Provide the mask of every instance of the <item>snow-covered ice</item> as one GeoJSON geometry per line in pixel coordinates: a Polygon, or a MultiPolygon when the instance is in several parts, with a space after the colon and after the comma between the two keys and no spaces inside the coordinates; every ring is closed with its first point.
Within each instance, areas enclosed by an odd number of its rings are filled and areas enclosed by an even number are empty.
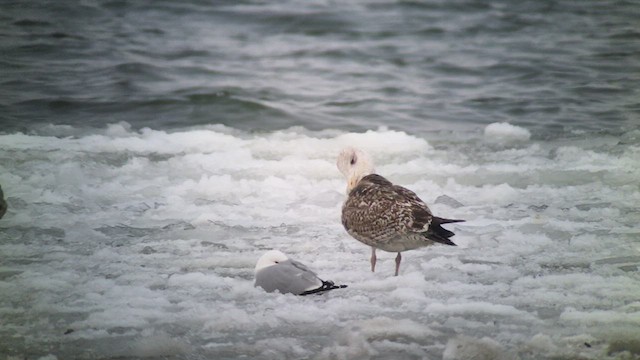
{"type": "Polygon", "coordinates": [[[252,358],[267,359],[465,359],[472,353],[478,359],[627,359],[640,357],[640,187],[640,136],[560,139],[541,140],[527,130],[506,124],[491,125],[481,132],[426,134],[426,139],[385,128],[358,134],[331,130],[315,132],[299,129],[249,134],[218,125],[169,132],[147,129],[135,131],[125,124],[111,124],[107,129],[89,132],[70,127],[49,127],[40,133],[0,135],[0,183],[10,208],[0,223],[0,351],[10,358],[85,359],[123,358],[210,359],[252,358]],[[345,182],[335,167],[336,153],[347,144],[365,149],[376,160],[378,173],[415,191],[436,213],[468,221],[451,226],[458,247],[430,247],[412,251],[397,278],[392,272],[395,254],[380,252],[378,273],[368,271],[369,248],[347,236],[339,220],[345,182]],[[265,292],[252,284],[255,261],[268,249],[280,249],[327,277],[350,287],[311,298],[265,292]]]}

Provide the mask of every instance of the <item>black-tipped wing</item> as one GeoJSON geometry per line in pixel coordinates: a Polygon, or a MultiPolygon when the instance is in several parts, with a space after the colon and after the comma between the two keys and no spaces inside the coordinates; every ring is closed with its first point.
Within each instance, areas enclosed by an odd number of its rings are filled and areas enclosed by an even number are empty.
{"type": "Polygon", "coordinates": [[[331,281],[326,281],[321,279],[311,270],[303,264],[294,260],[290,259],[259,270],[256,274],[255,281],[255,286],[261,287],[268,292],[278,291],[283,294],[290,293],[297,295],[305,295],[323,292],[340,288],[345,288],[347,285],[336,285],[331,281]]]}
{"type": "Polygon", "coordinates": [[[433,216],[427,205],[412,191],[400,186],[395,185],[396,191],[401,194],[412,203],[412,217],[413,222],[410,228],[413,231],[423,233],[426,238],[433,241],[447,245],[456,246],[449,238],[455,235],[454,233],[442,227],[442,224],[458,222],[461,222],[465,220],[451,220],[433,216]]]}
{"type": "Polygon", "coordinates": [[[317,277],[317,275],[302,264],[294,260],[287,260],[265,268],[260,270],[256,274],[255,285],[261,287],[268,292],[278,291],[282,293],[292,293],[298,295],[306,291],[322,286],[323,281],[317,277]]]}
{"type": "Polygon", "coordinates": [[[332,290],[336,289],[345,288],[348,286],[346,285],[335,285],[334,282],[330,281],[323,281],[322,286],[318,288],[306,291],[300,294],[302,296],[314,294],[319,294],[332,290]]]}

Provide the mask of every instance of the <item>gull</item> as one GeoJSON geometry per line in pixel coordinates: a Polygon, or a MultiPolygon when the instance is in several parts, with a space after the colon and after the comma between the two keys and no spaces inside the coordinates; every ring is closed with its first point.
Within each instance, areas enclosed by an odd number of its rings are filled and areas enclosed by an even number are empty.
{"type": "Polygon", "coordinates": [[[325,281],[318,277],[316,273],[312,271],[305,265],[295,260],[288,258],[283,252],[276,250],[270,250],[260,257],[255,268],[255,287],[262,287],[265,291],[270,292],[278,291],[283,294],[290,293],[297,295],[306,295],[320,293],[335,289],[348,287],[345,285],[336,285],[331,281],[325,281]]]}
{"type": "Polygon", "coordinates": [[[401,186],[395,185],[380,175],[374,173],[373,163],[368,154],[359,149],[348,147],[341,151],[337,160],[337,167],[347,180],[347,197],[342,208],[342,223],[347,232],[355,239],[371,247],[371,272],[375,271],[377,249],[389,252],[397,252],[395,274],[398,275],[401,259],[401,252],[431,245],[438,243],[456,246],[450,239],[455,233],[443,228],[442,224],[461,222],[465,220],[453,220],[434,216],[426,204],[412,191],[401,186]]]}

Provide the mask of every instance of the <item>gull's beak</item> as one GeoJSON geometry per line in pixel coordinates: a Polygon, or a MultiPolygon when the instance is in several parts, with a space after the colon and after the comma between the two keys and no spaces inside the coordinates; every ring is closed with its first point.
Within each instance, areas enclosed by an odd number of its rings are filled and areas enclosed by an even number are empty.
{"type": "Polygon", "coordinates": [[[357,185],[358,181],[357,177],[353,176],[349,178],[347,184],[347,193],[348,193],[357,185]]]}

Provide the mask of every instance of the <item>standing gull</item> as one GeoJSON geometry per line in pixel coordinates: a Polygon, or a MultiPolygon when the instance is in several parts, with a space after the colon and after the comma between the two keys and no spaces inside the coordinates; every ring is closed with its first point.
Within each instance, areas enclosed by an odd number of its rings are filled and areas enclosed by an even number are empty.
{"type": "Polygon", "coordinates": [[[326,281],[321,279],[312,271],[303,264],[297,261],[290,259],[283,253],[277,250],[272,250],[265,253],[258,261],[255,268],[255,287],[261,287],[268,292],[273,292],[277,290],[281,293],[291,293],[297,295],[306,295],[323,292],[335,289],[348,287],[345,285],[336,285],[331,281],[326,281]]]}
{"type": "Polygon", "coordinates": [[[342,150],[337,159],[337,167],[347,179],[347,197],[342,208],[342,224],[351,236],[372,248],[371,259],[371,270],[375,272],[376,256],[376,249],[391,252],[397,252],[395,274],[398,275],[401,259],[401,252],[431,245],[438,243],[455,246],[450,239],[455,233],[443,228],[442,224],[465,221],[441,218],[434,216],[426,204],[412,191],[392,183],[383,177],[374,173],[373,164],[369,156],[361,150],[350,147],[342,150]]]}

